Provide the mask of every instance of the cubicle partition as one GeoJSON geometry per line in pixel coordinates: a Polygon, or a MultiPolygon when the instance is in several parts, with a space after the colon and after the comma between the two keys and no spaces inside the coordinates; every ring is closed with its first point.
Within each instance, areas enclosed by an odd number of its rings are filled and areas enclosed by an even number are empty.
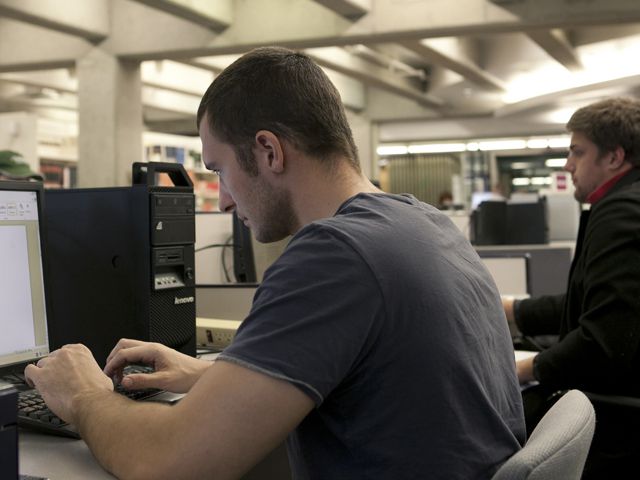
{"type": "Polygon", "coordinates": [[[480,256],[493,278],[500,294],[504,296],[512,296],[518,298],[525,298],[530,296],[530,289],[529,266],[530,256],[526,253],[483,253],[480,256]]]}

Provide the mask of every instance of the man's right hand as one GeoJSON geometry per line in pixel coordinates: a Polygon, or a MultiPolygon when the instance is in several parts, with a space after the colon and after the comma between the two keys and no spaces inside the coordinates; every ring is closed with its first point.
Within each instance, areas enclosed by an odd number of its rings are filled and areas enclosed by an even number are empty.
{"type": "Polygon", "coordinates": [[[211,362],[200,360],[178,352],[161,344],[129,339],[121,339],[108,356],[104,371],[107,376],[114,378],[126,389],[157,388],[176,393],[187,393],[204,372],[211,364],[211,362]],[[130,364],[143,364],[152,366],[156,370],[152,373],[128,374],[123,379],[123,368],[130,364]]]}
{"type": "Polygon", "coordinates": [[[509,296],[501,296],[502,303],[508,323],[515,323],[514,306],[514,298],[509,296]]]}

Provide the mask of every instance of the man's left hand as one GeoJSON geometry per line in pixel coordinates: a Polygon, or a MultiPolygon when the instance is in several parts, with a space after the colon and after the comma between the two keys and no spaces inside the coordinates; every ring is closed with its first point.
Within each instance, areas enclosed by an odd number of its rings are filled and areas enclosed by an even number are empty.
{"type": "Polygon", "coordinates": [[[48,356],[39,360],[35,365],[28,365],[25,370],[25,375],[27,382],[38,390],[50,409],[61,418],[70,423],[74,423],[74,402],[79,401],[87,395],[104,395],[104,393],[113,391],[113,381],[103,373],[88,348],[81,344],[66,345],[48,356]]]}

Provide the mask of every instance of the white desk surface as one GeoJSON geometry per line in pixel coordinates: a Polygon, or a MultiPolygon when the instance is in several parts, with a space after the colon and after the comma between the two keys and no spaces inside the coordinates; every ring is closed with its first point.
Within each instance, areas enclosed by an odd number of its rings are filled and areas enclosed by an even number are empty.
{"type": "MultiPolygon", "coordinates": [[[[49,434],[41,433],[26,429],[20,428],[18,433],[19,441],[19,473],[23,475],[39,476],[53,480],[98,480],[115,478],[104,470],[99,464],[83,440],[73,439],[49,434]]],[[[174,402],[184,395],[165,392],[149,401],[159,401],[174,402]]]]}
{"type": "Polygon", "coordinates": [[[19,429],[19,470],[21,474],[44,477],[53,480],[98,480],[115,478],[107,472],[100,466],[84,441],[33,432],[23,429],[19,429]]]}

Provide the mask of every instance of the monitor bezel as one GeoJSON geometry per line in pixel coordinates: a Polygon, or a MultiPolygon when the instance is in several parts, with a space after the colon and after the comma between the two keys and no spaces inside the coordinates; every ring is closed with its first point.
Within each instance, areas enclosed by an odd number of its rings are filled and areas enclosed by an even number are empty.
{"type": "MultiPolygon", "coordinates": [[[[30,180],[28,181],[6,180],[0,179],[0,190],[5,191],[20,191],[35,192],[37,196],[38,226],[40,245],[40,254],[42,273],[42,279],[44,291],[44,305],[46,318],[47,338],[47,352],[44,356],[48,355],[51,351],[51,344],[49,334],[51,330],[52,318],[52,312],[50,294],[50,282],[47,250],[46,231],[44,223],[45,207],[45,191],[43,182],[30,180]]],[[[21,360],[2,366],[0,364],[0,369],[22,364],[29,360],[21,360]]]]}

